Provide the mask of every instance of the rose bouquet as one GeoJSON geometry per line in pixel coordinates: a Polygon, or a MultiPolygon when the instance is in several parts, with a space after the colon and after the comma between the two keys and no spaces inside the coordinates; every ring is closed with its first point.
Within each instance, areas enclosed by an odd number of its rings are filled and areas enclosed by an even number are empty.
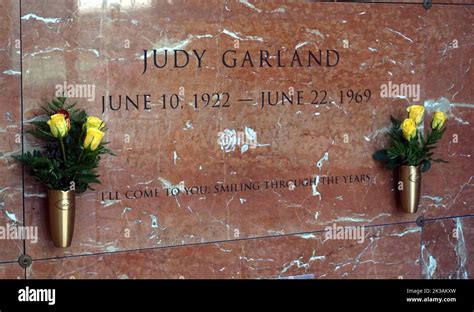
{"type": "Polygon", "coordinates": [[[419,105],[414,105],[407,107],[408,114],[407,118],[401,121],[391,116],[392,125],[388,133],[390,140],[390,148],[379,150],[372,155],[374,159],[385,163],[386,168],[391,169],[399,168],[399,174],[398,189],[400,189],[402,209],[406,212],[415,213],[418,207],[421,178],[421,172],[425,172],[430,169],[432,161],[437,162],[447,162],[441,159],[433,159],[435,146],[445,133],[446,115],[442,112],[438,111],[434,113],[430,127],[425,138],[423,131],[422,125],[424,114],[424,107],[419,105]]]}
{"type": "Polygon", "coordinates": [[[34,127],[26,132],[31,134],[43,142],[41,150],[36,149],[14,157],[27,167],[31,176],[40,182],[47,186],[51,232],[54,244],[60,247],[67,247],[71,244],[74,221],[75,194],[84,192],[88,189],[92,189],[89,184],[100,183],[99,176],[96,171],[102,155],[107,154],[114,154],[105,146],[109,143],[103,140],[106,129],[105,123],[97,117],[87,115],[86,111],[75,108],[75,104],[66,104],[66,97],[54,98],[44,109],[46,118],[30,122],[34,127]]]}

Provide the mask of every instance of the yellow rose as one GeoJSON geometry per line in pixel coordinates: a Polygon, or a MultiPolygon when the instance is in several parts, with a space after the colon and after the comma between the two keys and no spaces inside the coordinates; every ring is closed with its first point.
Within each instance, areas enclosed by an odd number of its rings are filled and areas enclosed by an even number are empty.
{"type": "Polygon", "coordinates": [[[100,130],[104,128],[105,127],[105,123],[100,119],[98,117],[90,116],[88,116],[85,124],[87,128],[95,128],[100,130]]]}
{"type": "Polygon", "coordinates": [[[83,143],[83,147],[86,149],[89,149],[93,151],[97,149],[97,148],[101,142],[104,135],[104,132],[100,131],[99,129],[93,128],[88,128],[86,134],[86,136],[83,143]]]}
{"type": "Polygon", "coordinates": [[[434,114],[431,125],[432,129],[435,130],[441,129],[444,125],[446,121],[446,115],[442,112],[438,111],[434,113],[434,114]]]}
{"type": "Polygon", "coordinates": [[[409,114],[409,118],[411,119],[417,124],[421,123],[423,121],[424,107],[420,105],[412,105],[407,108],[407,110],[409,114]]]}
{"type": "Polygon", "coordinates": [[[406,118],[401,125],[401,128],[404,138],[409,141],[416,136],[416,126],[415,121],[409,118],[406,118]]]}
{"type": "Polygon", "coordinates": [[[68,125],[64,114],[59,113],[51,116],[47,123],[49,125],[52,135],[57,138],[60,138],[65,137],[68,131],[68,125]]]}

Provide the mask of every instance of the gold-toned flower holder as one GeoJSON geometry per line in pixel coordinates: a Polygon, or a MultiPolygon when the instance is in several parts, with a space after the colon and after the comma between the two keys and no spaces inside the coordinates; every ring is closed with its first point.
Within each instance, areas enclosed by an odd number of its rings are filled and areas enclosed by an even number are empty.
{"type": "Polygon", "coordinates": [[[419,203],[421,186],[421,166],[399,166],[399,181],[402,182],[400,192],[400,197],[401,205],[403,212],[413,214],[417,212],[419,203]]]}
{"type": "Polygon", "coordinates": [[[61,248],[66,248],[70,246],[72,241],[74,229],[75,215],[75,191],[65,191],[48,189],[48,203],[49,217],[51,237],[55,246],[61,248]]]}

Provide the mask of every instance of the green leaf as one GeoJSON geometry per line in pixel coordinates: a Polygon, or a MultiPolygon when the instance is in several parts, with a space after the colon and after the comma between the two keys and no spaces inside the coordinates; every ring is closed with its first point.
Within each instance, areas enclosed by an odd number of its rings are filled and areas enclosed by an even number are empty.
{"type": "Polygon", "coordinates": [[[382,149],[375,152],[372,156],[374,160],[379,161],[385,162],[389,160],[389,158],[388,153],[386,149],[382,149]]]}
{"type": "Polygon", "coordinates": [[[47,121],[31,121],[27,123],[30,124],[34,126],[39,127],[43,129],[49,129],[49,124],[48,126],[47,121]]]}
{"type": "Polygon", "coordinates": [[[397,158],[390,159],[386,165],[386,168],[390,170],[392,170],[402,165],[402,161],[401,158],[397,157],[397,158]]]}
{"type": "Polygon", "coordinates": [[[54,101],[53,103],[49,103],[48,106],[51,111],[55,111],[56,113],[57,109],[58,111],[60,107],[56,105],[55,105],[54,101]]]}
{"type": "Polygon", "coordinates": [[[401,123],[401,121],[400,121],[391,115],[390,118],[391,121],[394,126],[399,127],[399,126],[401,123]]]}
{"type": "Polygon", "coordinates": [[[428,160],[424,160],[422,163],[421,167],[421,171],[423,172],[427,172],[431,167],[431,162],[428,160]]]}
{"type": "Polygon", "coordinates": [[[436,162],[445,163],[449,163],[449,161],[446,161],[442,159],[432,159],[432,161],[436,162]]]}
{"type": "Polygon", "coordinates": [[[66,97],[58,97],[53,99],[46,106],[42,108],[48,116],[56,113],[58,109],[62,108],[67,110],[69,114],[71,122],[71,128],[68,135],[63,139],[66,157],[64,162],[59,141],[53,137],[47,124],[46,121],[38,120],[29,123],[33,127],[26,132],[40,139],[45,143],[41,150],[28,151],[21,155],[12,156],[18,161],[25,165],[30,175],[36,180],[51,188],[65,190],[69,189],[71,181],[76,181],[76,193],[84,192],[90,188],[89,184],[100,183],[99,177],[96,173],[102,154],[114,154],[109,150],[103,146],[108,143],[104,141],[96,151],[84,151],[82,145],[83,125],[87,119],[87,114],[84,110],[75,108],[76,103],[72,104],[66,104],[66,97]]]}
{"type": "Polygon", "coordinates": [[[65,110],[69,110],[68,111],[76,106],[77,102],[73,102],[75,103],[70,104],[64,108],[67,109],[65,110]]]}
{"type": "Polygon", "coordinates": [[[53,135],[49,132],[43,131],[45,130],[37,129],[30,129],[25,131],[30,134],[31,134],[36,137],[41,139],[42,138],[51,139],[55,139],[53,135]]]}

